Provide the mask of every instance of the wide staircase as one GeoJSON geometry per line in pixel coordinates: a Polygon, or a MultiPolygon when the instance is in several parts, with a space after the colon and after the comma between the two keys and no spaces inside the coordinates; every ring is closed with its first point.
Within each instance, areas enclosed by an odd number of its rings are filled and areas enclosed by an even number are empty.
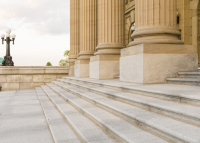
{"type": "MultiPolygon", "coordinates": [[[[78,142],[99,143],[122,142],[127,143],[162,143],[166,142],[185,143],[200,143],[200,86],[166,84],[148,85],[143,85],[120,82],[118,79],[110,80],[97,80],[86,78],[64,77],[62,78],[42,86],[35,88],[53,138],[55,142],[59,142],[74,143],[78,142]]],[[[184,78],[188,74],[183,74],[184,78]]],[[[196,76],[188,77],[192,79],[196,76]]],[[[200,79],[197,73],[198,78],[200,79]]]]}

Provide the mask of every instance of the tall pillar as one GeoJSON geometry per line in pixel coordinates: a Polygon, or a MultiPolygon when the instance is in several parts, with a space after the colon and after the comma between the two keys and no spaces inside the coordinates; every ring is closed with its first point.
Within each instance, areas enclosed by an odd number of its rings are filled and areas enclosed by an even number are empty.
{"type": "Polygon", "coordinates": [[[80,42],[80,51],[78,59],[75,63],[75,70],[74,72],[76,77],[89,77],[89,65],[90,57],[93,56],[95,51],[96,51],[97,39],[97,0],[80,0],[80,42]]]}
{"type": "Polygon", "coordinates": [[[115,77],[115,76],[119,76],[119,66],[120,50],[121,48],[125,48],[124,39],[125,34],[124,33],[125,28],[124,25],[125,21],[124,20],[124,9],[125,5],[123,0],[99,0],[98,3],[98,44],[96,48],[97,52],[93,55],[96,55],[90,58],[90,78],[101,79],[111,79],[115,77]]]}
{"type": "Polygon", "coordinates": [[[181,40],[177,39],[180,37],[181,33],[178,29],[177,26],[177,1],[175,0],[136,0],[135,2],[136,12],[135,10],[136,20],[136,28],[135,32],[131,35],[134,39],[135,40],[128,45],[130,46],[147,43],[148,44],[184,44],[181,40]]]}
{"type": "Polygon", "coordinates": [[[197,57],[197,50],[196,46],[187,45],[183,45],[183,42],[178,38],[181,34],[177,27],[177,13],[176,9],[177,1],[175,0],[135,0],[135,12],[136,17],[135,26],[135,32],[131,36],[135,40],[129,43],[129,47],[121,50],[120,67],[120,80],[122,81],[147,84],[154,83],[164,83],[167,77],[176,77],[178,71],[196,71],[198,62],[197,57]]]}
{"type": "Polygon", "coordinates": [[[74,69],[75,61],[77,60],[80,49],[79,49],[80,44],[79,40],[80,42],[80,36],[79,32],[80,28],[80,16],[79,18],[80,13],[79,0],[70,0],[70,48],[69,65],[69,76],[74,76],[74,69]]]}

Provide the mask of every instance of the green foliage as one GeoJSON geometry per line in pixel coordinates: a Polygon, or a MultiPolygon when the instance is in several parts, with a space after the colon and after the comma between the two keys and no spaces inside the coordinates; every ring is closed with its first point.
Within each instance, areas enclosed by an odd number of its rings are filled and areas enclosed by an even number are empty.
{"type": "Polygon", "coordinates": [[[65,52],[64,50],[64,55],[62,56],[66,57],[66,59],[62,59],[59,61],[59,65],[62,66],[66,66],[67,63],[69,59],[70,52],[71,51],[67,50],[65,52]]]}
{"type": "Polygon", "coordinates": [[[65,59],[61,59],[59,62],[59,65],[62,66],[66,66],[66,63],[69,61],[65,59]]]}
{"type": "Polygon", "coordinates": [[[51,62],[47,62],[46,66],[52,66],[51,62]]]}
{"type": "Polygon", "coordinates": [[[68,51],[67,49],[64,53],[65,58],[66,57],[69,57],[70,53],[69,49],[68,51]]]}

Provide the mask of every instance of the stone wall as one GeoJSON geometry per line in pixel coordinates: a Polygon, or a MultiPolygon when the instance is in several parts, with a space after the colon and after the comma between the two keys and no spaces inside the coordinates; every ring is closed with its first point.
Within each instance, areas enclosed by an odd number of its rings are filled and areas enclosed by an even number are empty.
{"type": "Polygon", "coordinates": [[[24,67],[18,67],[14,66],[16,67],[1,67],[0,70],[0,84],[2,87],[2,91],[13,90],[22,90],[33,89],[38,86],[43,85],[57,79],[57,78],[61,78],[63,76],[68,76],[68,72],[69,72],[68,66],[64,67],[55,67],[57,66],[49,67],[30,67],[32,66],[24,67]]]}

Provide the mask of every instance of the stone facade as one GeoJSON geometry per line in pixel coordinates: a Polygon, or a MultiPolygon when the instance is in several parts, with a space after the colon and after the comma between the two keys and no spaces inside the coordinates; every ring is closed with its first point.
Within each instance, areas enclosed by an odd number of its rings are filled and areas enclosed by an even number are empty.
{"type": "MultiPolygon", "coordinates": [[[[97,1],[97,0],[91,2],[82,0],[77,4],[80,11],[78,20],[80,28],[76,36],[71,36],[72,41],[76,37],[80,37],[80,46],[79,57],[76,58],[74,74],[77,77],[88,77],[98,79],[110,79],[120,75],[121,81],[125,81],[143,83],[160,83],[165,82],[165,78],[175,76],[175,73],[179,71],[193,71],[197,70],[198,61],[200,61],[200,33],[200,23],[199,21],[200,17],[199,0],[119,0],[112,0],[108,1],[104,0],[97,1]],[[143,70],[156,70],[156,73],[160,72],[166,68],[166,72],[160,75],[158,80],[158,75],[153,76],[156,80],[147,81],[146,75],[148,71],[143,70]],[[137,77],[137,73],[143,74],[142,75],[139,80],[129,80],[137,77]],[[149,61],[152,65],[153,69],[145,68],[149,61]],[[173,58],[176,62],[170,64],[173,58]],[[156,63],[157,59],[161,63],[156,63]],[[164,66],[170,66],[167,68],[164,66]],[[161,66],[156,66],[157,64],[161,66]]],[[[73,0],[71,0],[71,4],[75,4],[73,0]]],[[[73,24],[71,30],[73,30],[73,24]]]]}

